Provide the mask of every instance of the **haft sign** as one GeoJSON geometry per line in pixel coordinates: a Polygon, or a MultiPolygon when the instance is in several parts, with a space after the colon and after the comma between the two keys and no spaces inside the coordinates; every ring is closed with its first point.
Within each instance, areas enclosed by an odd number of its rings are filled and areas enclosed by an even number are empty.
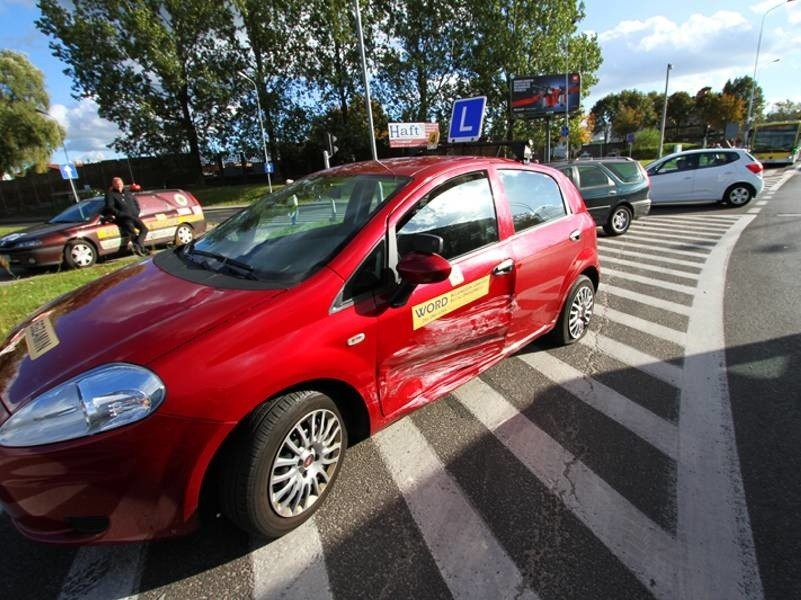
{"type": "Polygon", "coordinates": [[[419,147],[426,146],[430,148],[435,148],[439,142],[439,127],[438,123],[389,123],[389,144],[390,148],[419,147]]]}

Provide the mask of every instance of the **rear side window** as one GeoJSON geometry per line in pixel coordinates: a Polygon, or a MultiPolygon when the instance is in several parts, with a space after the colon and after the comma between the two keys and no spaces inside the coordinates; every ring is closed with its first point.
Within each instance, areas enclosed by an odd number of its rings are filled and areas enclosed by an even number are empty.
{"type": "Polygon", "coordinates": [[[637,163],[628,161],[622,162],[613,162],[602,162],[603,166],[610,170],[620,180],[626,183],[632,183],[640,181],[642,177],[637,163]]]}
{"type": "Polygon", "coordinates": [[[567,212],[560,188],[554,179],[543,173],[519,170],[498,170],[499,176],[507,197],[512,214],[514,226],[516,232],[565,216],[567,212]]]}
{"type": "Polygon", "coordinates": [[[699,168],[719,166],[725,165],[738,159],[738,155],[733,152],[706,152],[699,155],[699,159],[698,164],[699,168]]]}
{"type": "Polygon", "coordinates": [[[447,259],[457,257],[481,247],[498,241],[498,226],[493,197],[486,173],[482,172],[456,177],[434,190],[398,225],[397,234],[399,256],[403,256],[411,249],[410,235],[425,233],[440,236],[444,241],[442,256],[447,259]]]}
{"type": "Polygon", "coordinates": [[[577,168],[579,175],[579,187],[584,188],[602,186],[607,186],[612,184],[608,177],[599,167],[587,165],[585,166],[578,166],[577,168]]]}

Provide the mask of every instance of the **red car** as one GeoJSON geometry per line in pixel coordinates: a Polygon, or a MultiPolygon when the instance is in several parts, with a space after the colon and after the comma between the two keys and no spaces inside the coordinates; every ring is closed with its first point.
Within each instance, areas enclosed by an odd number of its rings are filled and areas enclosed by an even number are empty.
{"type": "Polygon", "coordinates": [[[224,514],[240,527],[274,538],[309,518],[332,488],[347,447],[457,387],[550,330],[563,344],[578,341],[590,322],[599,275],[595,226],[573,184],[555,169],[498,159],[466,157],[418,157],[353,164],[313,174],[252,205],[192,243],[123,268],[49,304],[14,330],[0,351],[0,500],[20,531],[34,539],[51,542],[97,542],[143,540],[187,532],[197,525],[200,497],[216,497],[224,514]]]}
{"type": "MultiPolygon", "coordinates": [[[[126,249],[128,241],[114,222],[104,218],[105,199],[101,196],[84,200],[69,207],[48,221],[7,235],[0,238],[0,265],[7,265],[14,270],[64,264],[71,268],[85,268],[94,264],[98,258],[118,253],[126,249]]],[[[151,245],[170,243],[181,245],[189,242],[206,231],[206,222],[201,205],[191,193],[178,189],[141,192],[134,194],[140,207],[140,219],[150,229],[144,244],[151,245]]]]}

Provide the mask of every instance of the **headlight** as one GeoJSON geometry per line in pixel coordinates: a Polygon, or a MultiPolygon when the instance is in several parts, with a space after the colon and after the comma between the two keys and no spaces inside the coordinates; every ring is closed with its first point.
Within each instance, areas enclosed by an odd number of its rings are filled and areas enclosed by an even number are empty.
{"type": "Polygon", "coordinates": [[[145,368],[130,364],[114,363],[90,370],[40,395],[22,408],[0,427],[0,445],[10,447],[24,447],[55,443],[91,435],[126,425],[143,419],[156,410],[165,397],[165,386],[155,374],[145,368]]]}
{"type": "Polygon", "coordinates": [[[17,248],[32,248],[41,246],[44,243],[40,240],[27,240],[29,241],[24,241],[16,243],[15,246],[17,248]]]}

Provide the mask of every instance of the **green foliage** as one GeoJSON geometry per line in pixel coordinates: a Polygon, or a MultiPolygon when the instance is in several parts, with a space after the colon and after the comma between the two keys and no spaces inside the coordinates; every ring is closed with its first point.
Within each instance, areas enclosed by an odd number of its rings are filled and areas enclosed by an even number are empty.
{"type": "MultiPolygon", "coordinates": [[[[754,81],[752,77],[745,75],[726,82],[722,90],[723,94],[734,96],[740,100],[746,112],[753,88],[753,100],[752,113],[754,121],[759,121],[764,110],[765,104],[764,96],[762,88],[758,85],[753,87],[754,81]]],[[[743,118],[747,115],[744,113],[743,118]]]]}
{"type": "Polygon", "coordinates": [[[633,144],[634,149],[653,148],[658,148],[660,133],[658,129],[654,128],[647,128],[636,132],[633,144]]]}
{"type": "Polygon", "coordinates": [[[2,50],[0,54],[0,134],[0,173],[16,174],[32,167],[38,172],[45,172],[51,154],[62,142],[64,134],[60,127],[51,119],[44,115],[49,105],[49,98],[45,90],[43,74],[31,64],[25,56],[14,51],[2,50]]]}
{"type": "Polygon", "coordinates": [[[776,122],[776,121],[797,120],[801,119],[801,102],[794,102],[788,98],[787,100],[776,103],[768,114],[766,120],[776,122]]]}

